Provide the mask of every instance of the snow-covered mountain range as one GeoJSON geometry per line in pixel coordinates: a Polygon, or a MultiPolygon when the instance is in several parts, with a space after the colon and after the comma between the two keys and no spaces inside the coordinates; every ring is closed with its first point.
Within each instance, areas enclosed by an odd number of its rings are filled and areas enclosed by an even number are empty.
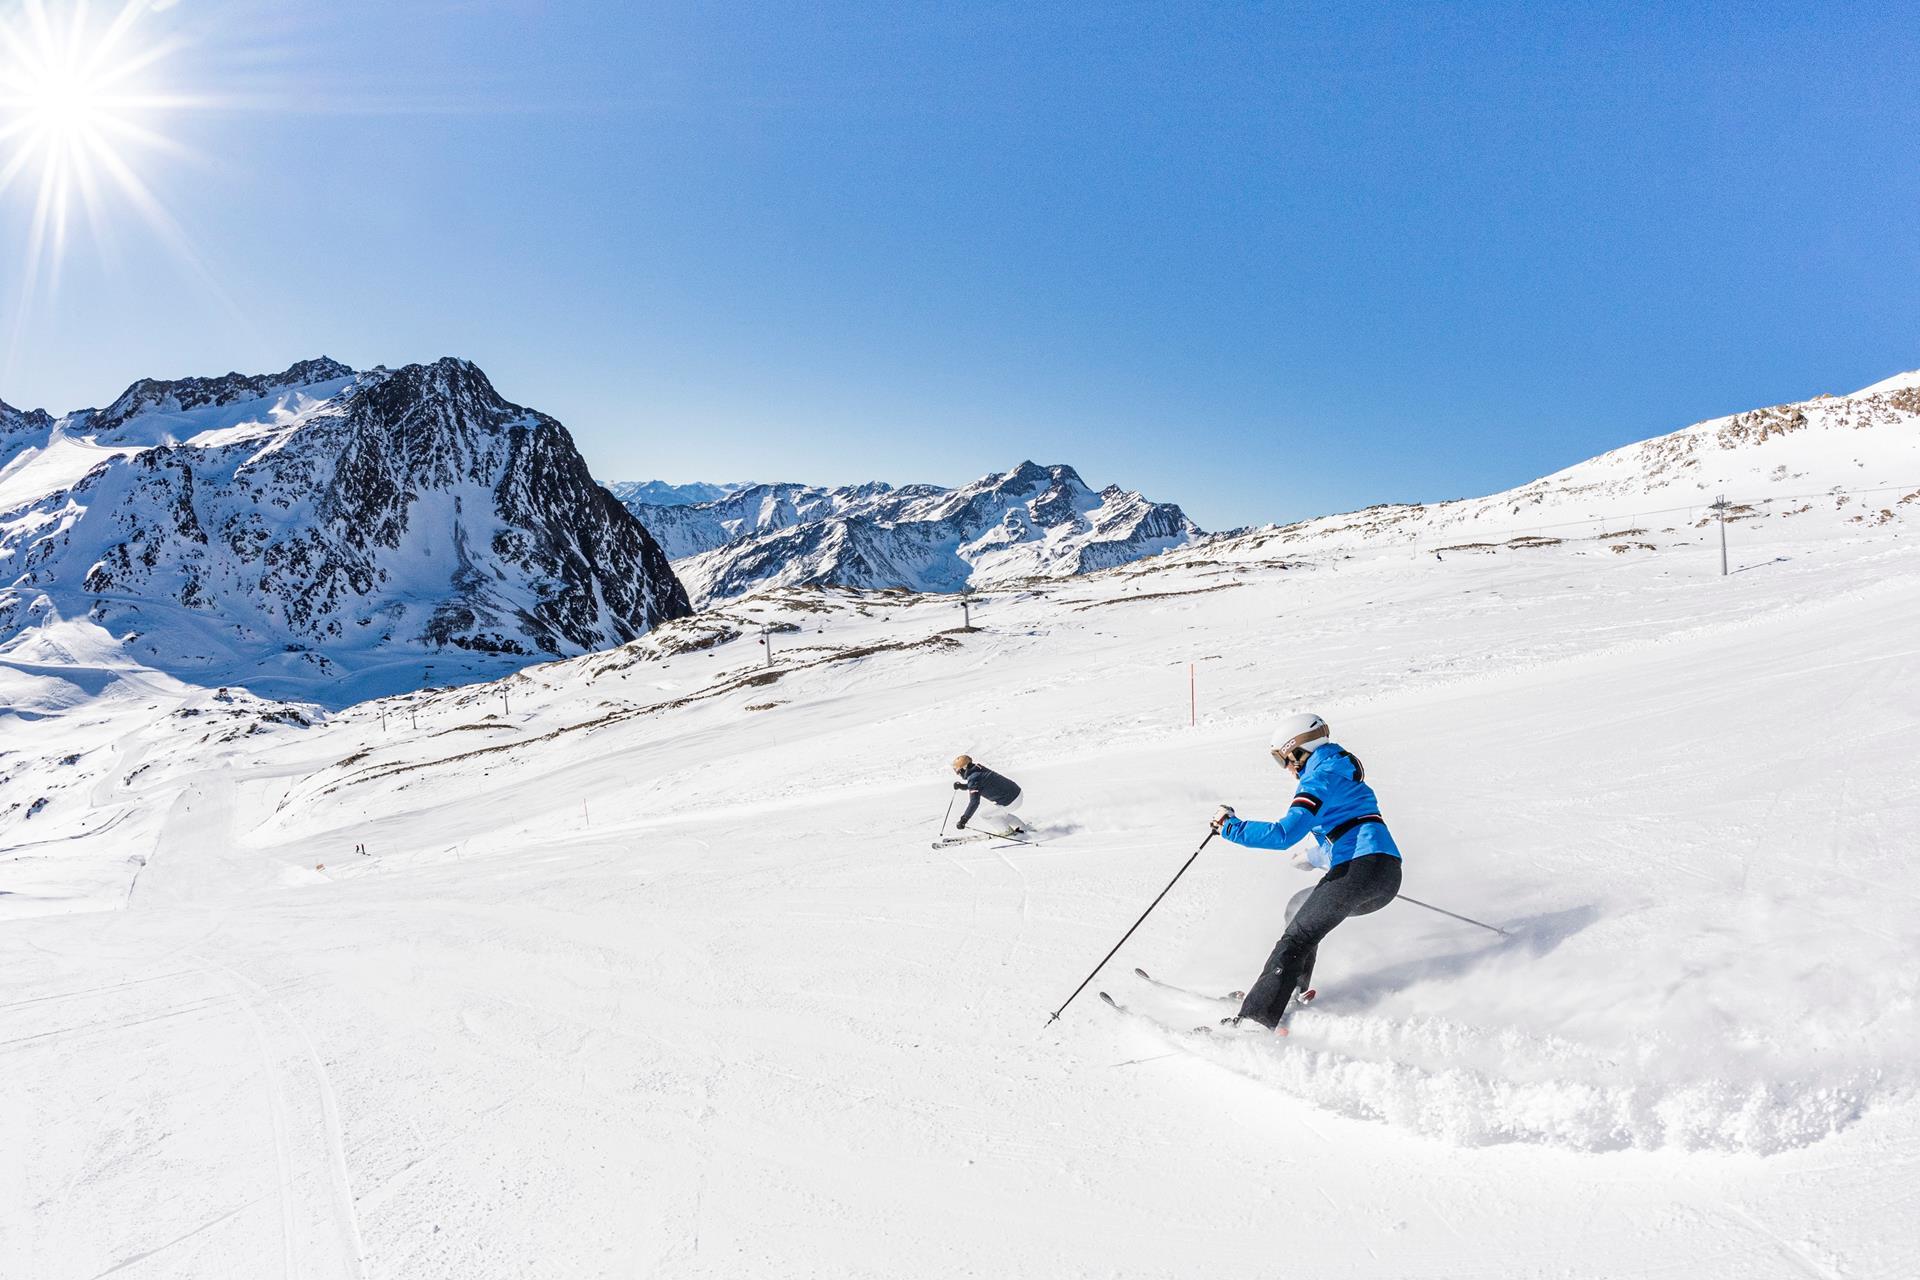
{"type": "Polygon", "coordinates": [[[747,486],[743,484],[720,484],[696,482],[678,484],[662,481],[626,482],[613,483],[608,486],[613,495],[624,503],[640,503],[663,506],[678,506],[713,501],[747,486]]]}
{"type": "Polygon", "coordinates": [[[922,485],[898,488],[881,482],[828,488],[795,483],[759,483],[736,486],[675,486],[682,489],[721,488],[721,493],[691,501],[661,501],[628,496],[646,491],[658,483],[623,482],[610,487],[644,523],[672,560],[677,561],[797,526],[837,518],[880,517],[890,504],[914,496],[928,496],[949,492],[936,486],[922,485]]]}
{"type": "Polygon", "coordinates": [[[84,616],[125,641],[134,659],[159,668],[236,681],[336,682],[357,672],[406,666],[408,687],[418,686],[422,663],[437,663],[440,682],[494,673],[533,657],[568,655],[617,645],[690,610],[686,594],[652,536],[591,475],[561,423],[501,398],[478,367],[458,359],[363,372],[320,358],[271,375],[138,381],[108,407],[60,416],[7,410],[0,426],[0,647],[36,625],[84,616]]]}
{"type": "Polygon", "coordinates": [[[667,506],[629,502],[629,506],[662,544],[696,603],[725,599],[767,586],[812,583],[868,588],[896,587],[952,592],[1033,577],[1059,578],[1134,561],[1194,541],[1202,532],[1179,508],[1112,485],[1096,492],[1069,466],[1024,463],[956,490],[930,485],[893,486],[877,483],[828,489],[794,484],[754,484],[705,503],[667,506]]]}

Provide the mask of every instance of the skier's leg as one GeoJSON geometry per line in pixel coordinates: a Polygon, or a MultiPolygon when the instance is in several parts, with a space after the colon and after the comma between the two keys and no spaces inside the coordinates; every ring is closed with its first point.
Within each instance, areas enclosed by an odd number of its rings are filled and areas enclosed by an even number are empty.
{"type": "Polygon", "coordinates": [[[1317,958],[1317,942],[1308,951],[1300,964],[1295,986],[1296,992],[1305,992],[1311,989],[1313,969],[1317,958]]]}
{"type": "Polygon", "coordinates": [[[1371,913],[1391,901],[1399,886],[1399,859],[1388,855],[1371,855],[1336,866],[1311,890],[1288,905],[1291,919],[1260,977],[1249,990],[1239,1016],[1276,1028],[1284,1017],[1293,994],[1306,988],[1321,939],[1349,915],[1371,913]]]}
{"type": "MultiPolygon", "coordinates": [[[[1401,858],[1389,856],[1368,855],[1345,864],[1349,874],[1342,882],[1345,909],[1340,919],[1373,913],[1391,902],[1397,895],[1401,881],[1401,858]]],[[[1318,945],[1317,941],[1309,947],[1297,966],[1296,991],[1305,993],[1311,989],[1318,945]]],[[[1298,894],[1289,909],[1289,924],[1303,902],[1298,894]]]]}
{"type": "Polygon", "coordinates": [[[976,823],[980,830],[995,835],[1005,835],[1013,833],[1021,824],[1017,815],[1007,808],[990,802],[982,804],[976,823]]]}
{"type": "Polygon", "coordinates": [[[1239,1015],[1271,1028],[1278,1026],[1294,993],[1300,989],[1300,977],[1316,956],[1318,941],[1342,919],[1346,865],[1330,870],[1313,888],[1295,896],[1288,909],[1289,918],[1284,932],[1255,983],[1248,990],[1239,1015]]]}
{"type": "Polygon", "coordinates": [[[1252,1020],[1270,1028],[1277,1027],[1287,1002],[1292,995],[1304,946],[1290,928],[1279,940],[1255,983],[1249,988],[1238,1015],[1240,1019],[1252,1020]]]}
{"type": "MultiPolygon", "coordinates": [[[[1310,988],[1314,963],[1317,958],[1317,943],[1309,947],[1298,965],[1298,975],[1295,981],[1295,990],[1304,991],[1310,988]]],[[[1313,887],[1296,893],[1290,900],[1286,912],[1286,922],[1290,926],[1306,902],[1314,893],[1313,887]]]]}
{"type": "Polygon", "coordinates": [[[1397,897],[1402,881],[1402,861],[1399,857],[1375,854],[1356,859],[1346,865],[1351,868],[1349,892],[1351,900],[1347,916],[1371,914],[1383,908],[1397,897]]]}
{"type": "Polygon", "coordinates": [[[1006,829],[1011,833],[1017,834],[1030,830],[1030,825],[1018,814],[1013,811],[1013,806],[1022,804],[1026,798],[1023,790],[1016,790],[1015,794],[1003,810],[1010,824],[1006,829]]]}

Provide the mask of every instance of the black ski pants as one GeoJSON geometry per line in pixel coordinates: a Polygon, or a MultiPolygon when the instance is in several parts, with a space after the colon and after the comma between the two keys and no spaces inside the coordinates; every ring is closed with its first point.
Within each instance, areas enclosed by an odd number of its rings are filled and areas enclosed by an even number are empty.
{"type": "Polygon", "coordinates": [[[1288,905],[1286,926],[1263,971],[1245,997],[1240,1015],[1271,1028],[1279,1026],[1295,993],[1309,987],[1320,941],[1347,917],[1375,912],[1395,899],[1401,883],[1401,858],[1387,854],[1372,854],[1350,860],[1329,870],[1316,885],[1295,895],[1288,905]]]}

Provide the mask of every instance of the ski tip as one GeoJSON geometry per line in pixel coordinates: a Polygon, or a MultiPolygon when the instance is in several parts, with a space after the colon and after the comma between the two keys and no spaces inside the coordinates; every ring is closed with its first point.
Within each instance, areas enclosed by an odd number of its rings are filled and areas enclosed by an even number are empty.
{"type": "Polygon", "coordinates": [[[1134,974],[1142,979],[1151,980],[1150,975],[1142,968],[1136,966],[1133,970],[1134,974]]]}
{"type": "Polygon", "coordinates": [[[1104,991],[1102,991],[1097,994],[1102,1001],[1116,1009],[1120,1007],[1111,995],[1104,991]]]}

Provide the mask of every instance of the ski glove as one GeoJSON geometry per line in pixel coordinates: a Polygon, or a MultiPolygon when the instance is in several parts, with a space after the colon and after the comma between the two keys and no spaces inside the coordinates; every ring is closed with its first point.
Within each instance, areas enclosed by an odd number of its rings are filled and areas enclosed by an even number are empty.
{"type": "Polygon", "coordinates": [[[956,824],[956,829],[961,830],[966,829],[967,824],[964,819],[956,824]]]}
{"type": "Polygon", "coordinates": [[[1221,805],[1211,823],[1211,829],[1216,833],[1220,832],[1227,821],[1235,816],[1235,811],[1229,806],[1221,805]]]}

